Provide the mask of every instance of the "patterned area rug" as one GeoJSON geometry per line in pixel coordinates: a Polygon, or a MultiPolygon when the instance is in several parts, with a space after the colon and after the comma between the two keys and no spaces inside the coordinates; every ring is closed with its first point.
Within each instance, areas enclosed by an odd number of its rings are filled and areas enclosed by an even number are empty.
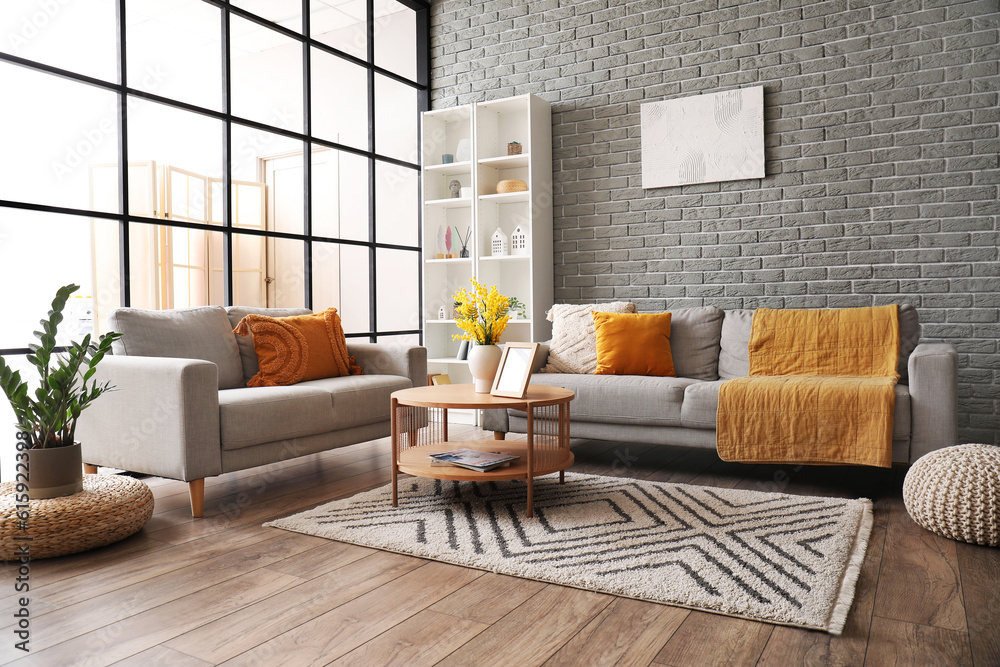
{"type": "Polygon", "coordinates": [[[872,502],[681,485],[567,473],[564,486],[555,475],[535,479],[535,518],[525,518],[526,499],[524,482],[447,482],[415,478],[401,479],[399,508],[391,508],[389,485],[264,525],[307,534],[552,583],[767,622],[840,633],[846,621],[872,526],[872,502]]]}

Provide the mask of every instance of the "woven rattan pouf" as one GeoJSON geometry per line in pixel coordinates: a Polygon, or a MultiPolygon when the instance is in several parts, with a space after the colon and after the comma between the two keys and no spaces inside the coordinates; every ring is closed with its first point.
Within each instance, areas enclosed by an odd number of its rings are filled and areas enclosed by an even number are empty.
{"type": "Polygon", "coordinates": [[[903,489],[904,504],[909,514],[918,525],[947,538],[989,546],[1000,546],[1000,447],[981,444],[965,444],[937,450],[920,457],[906,474],[903,489]]]}
{"type": "Polygon", "coordinates": [[[154,504],[152,493],[143,482],[130,477],[114,475],[87,475],[83,479],[84,491],[73,495],[50,499],[29,501],[26,507],[17,507],[14,482],[0,483],[0,560],[16,560],[18,546],[28,545],[31,560],[71,554],[114,543],[139,531],[152,515],[154,504]],[[26,513],[26,518],[18,517],[19,512],[26,513]]]}

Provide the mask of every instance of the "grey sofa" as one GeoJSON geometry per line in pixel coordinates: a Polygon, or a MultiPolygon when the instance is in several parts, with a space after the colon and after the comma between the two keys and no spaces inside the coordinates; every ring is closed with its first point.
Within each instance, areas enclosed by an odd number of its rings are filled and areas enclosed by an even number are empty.
{"type": "Polygon", "coordinates": [[[282,387],[246,387],[246,382],[259,370],[251,337],[238,337],[231,331],[245,314],[255,313],[281,317],[310,312],[302,309],[265,309],[208,307],[162,311],[119,309],[109,316],[109,328],[125,334],[99,368],[97,379],[116,386],[80,416],[77,434],[88,471],[102,465],[189,482],[192,515],[202,516],[204,478],[388,436],[390,432],[390,394],[396,390],[426,384],[426,352],[424,348],[348,342],[348,349],[363,369],[362,375],[313,380],[282,387]]]}
{"type": "MultiPolygon", "coordinates": [[[[673,311],[670,338],[676,377],[617,376],[534,372],[531,384],[562,386],[577,393],[570,406],[572,437],[714,448],[719,387],[723,381],[749,374],[748,346],[753,310],[722,310],[710,306],[673,311]]],[[[949,344],[920,344],[917,311],[909,304],[899,307],[901,349],[898,370],[901,377],[896,389],[893,440],[893,462],[912,462],[927,452],[957,443],[957,358],[955,349],[949,344]]],[[[483,427],[501,439],[506,432],[525,433],[526,421],[523,412],[492,410],[483,413],[483,427]]],[[[536,362],[536,370],[544,367],[547,348],[543,347],[536,362]]]]}

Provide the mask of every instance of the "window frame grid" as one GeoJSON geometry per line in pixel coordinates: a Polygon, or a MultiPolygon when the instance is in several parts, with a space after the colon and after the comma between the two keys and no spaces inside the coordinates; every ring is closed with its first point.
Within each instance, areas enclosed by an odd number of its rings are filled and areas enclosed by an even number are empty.
{"type": "MultiPolygon", "coordinates": [[[[314,242],[365,247],[369,250],[369,331],[345,334],[350,338],[366,338],[375,343],[381,337],[416,335],[423,344],[423,326],[419,321],[416,329],[381,331],[377,328],[378,314],[376,253],[380,248],[418,253],[418,281],[422,281],[422,213],[417,205],[417,245],[377,242],[376,167],[378,162],[422,172],[419,164],[376,153],[375,82],[376,73],[417,90],[417,114],[430,108],[430,90],[430,2],[426,0],[395,0],[415,12],[416,48],[416,80],[412,80],[375,64],[374,0],[366,1],[367,62],[311,37],[310,0],[302,0],[302,33],[291,30],[223,0],[200,0],[221,10],[220,46],[221,50],[223,105],[220,111],[128,87],[126,0],[116,0],[117,79],[114,83],[0,51],[0,61],[115,93],[117,97],[118,145],[118,213],[0,199],[0,209],[15,209],[118,221],[121,306],[131,305],[129,231],[131,223],[191,229],[221,233],[223,241],[223,305],[233,305],[233,234],[303,241],[304,303],[312,309],[312,262],[314,242]],[[131,96],[221,121],[224,125],[222,150],[223,164],[223,224],[208,224],[149,217],[129,213],[128,152],[128,100],[131,96]],[[232,223],[232,125],[239,125],[296,140],[304,145],[303,233],[235,228],[232,223]],[[230,19],[234,14],[303,44],[303,132],[296,132],[232,114],[230,39],[230,19]],[[312,162],[310,158],[314,146],[350,153],[368,159],[368,241],[312,235],[312,162]],[[312,137],[312,107],[311,55],[314,48],[365,68],[367,81],[368,121],[368,150],[312,137]]],[[[29,354],[28,348],[0,349],[0,356],[29,354]]],[[[422,140],[418,123],[417,148],[422,140]]],[[[417,303],[418,318],[424,304],[417,303]]]]}

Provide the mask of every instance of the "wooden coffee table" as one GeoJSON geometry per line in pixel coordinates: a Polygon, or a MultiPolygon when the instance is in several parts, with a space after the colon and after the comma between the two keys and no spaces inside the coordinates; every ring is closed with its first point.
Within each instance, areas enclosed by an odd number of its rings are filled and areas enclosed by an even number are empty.
{"type": "Polygon", "coordinates": [[[421,477],[443,480],[474,481],[527,480],[527,517],[533,516],[533,477],[559,471],[560,483],[564,482],[564,471],[575,461],[569,446],[569,403],[574,397],[574,391],[558,387],[530,385],[524,399],[505,398],[475,392],[472,384],[417,387],[391,393],[392,455],[392,506],[398,505],[397,480],[399,472],[421,477]],[[453,441],[448,439],[447,409],[505,409],[509,408],[525,411],[527,421],[527,437],[525,442],[470,440],[453,441]],[[509,466],[481,472],[454,466],[431,466],[430,454],[455,449],[468,449],[509,452],[520,457],[509,466]]]}

